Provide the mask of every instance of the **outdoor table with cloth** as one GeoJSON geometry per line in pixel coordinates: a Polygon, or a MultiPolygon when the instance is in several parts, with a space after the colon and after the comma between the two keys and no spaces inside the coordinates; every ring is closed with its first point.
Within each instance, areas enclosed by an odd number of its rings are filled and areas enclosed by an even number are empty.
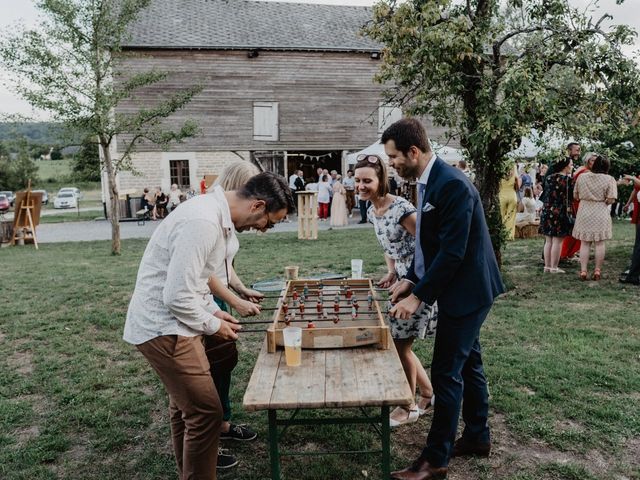
{"type": "Polygon", "coordinates": [[[313,455],[380,453],[383,477],[388,479],[390,472],[390,437],[389,416],[390,406],[409,405],[414,401],[395,347],[385,350],[374,347],[363,347],[343,349],[302,349],[302,365],[295,367],[287,367],[283,350],[278,350],[274,353],[267,353],[266,340],[259,354],[243,400],[244,407],[248,410],[268,410],[271,475],[272,480],[280,480],[280,456],[309,455],[309,452],[279,452],[279,440],[283,432],[278,432],[278,426],[306,425],[343,424],[371,424],[381,436],[381,449],[364,451],[314,452],[313,455]],[[357,408],[363,415],[355,417],[320,418],[296,418],[302,409],[357,408]],[[294,410],[289,418],[278,418],[277,410],[294,410]],[[380,407],[380,414],[371,416],[363,407],[380,407]]]}

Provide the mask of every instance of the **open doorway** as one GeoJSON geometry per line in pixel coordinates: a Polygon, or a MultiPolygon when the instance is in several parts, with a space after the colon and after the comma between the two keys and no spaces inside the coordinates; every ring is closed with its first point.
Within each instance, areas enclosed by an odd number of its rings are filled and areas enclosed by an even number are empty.
{"type": "Polygon", "coordinates": [[[305,183],[313,182],[317,181],[317,168],[322,168],[330,171],[334,170],[342,174],[341,170],[342,164],[342,151],[287,151],[287,165],[289,176],[298,169],[302,170],[305,183]]]}

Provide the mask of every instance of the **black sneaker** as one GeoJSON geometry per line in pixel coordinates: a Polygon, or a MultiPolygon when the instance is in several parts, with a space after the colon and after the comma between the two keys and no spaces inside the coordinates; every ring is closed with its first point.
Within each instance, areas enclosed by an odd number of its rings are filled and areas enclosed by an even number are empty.
{"type": "Polygon", "coordinates": [[[253,440],[257,437],[257,433],[252,430],[245,425],[238,425],[231,423],[230,428],[228,432],[221,432],[220,437],[221,440],[249,441],[253,440]]]}
{"type": "Polygon", "coordinates": [[[235,466],[239,463],[235,456],[231,455],[227,449],[219,448],[218,447],[217,466],[216,466],[217,470],[222,470],[231,468],[235,466]]]}

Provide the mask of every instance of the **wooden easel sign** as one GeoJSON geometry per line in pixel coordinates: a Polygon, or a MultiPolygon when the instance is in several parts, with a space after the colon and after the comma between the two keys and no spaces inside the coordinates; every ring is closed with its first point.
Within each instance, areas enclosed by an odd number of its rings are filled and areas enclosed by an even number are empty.
{"type": "Polygon", "coordinates": [[[17,192],[15,201],[14,218],[14,230],[11,245],[22,244],[32,242],[37,250],[38,248],[36,233],[36,228],[39,224],[42,199],[42,193],[33,193],[31,190],[31,181],[29,180],[26,191],[17,192]]]}

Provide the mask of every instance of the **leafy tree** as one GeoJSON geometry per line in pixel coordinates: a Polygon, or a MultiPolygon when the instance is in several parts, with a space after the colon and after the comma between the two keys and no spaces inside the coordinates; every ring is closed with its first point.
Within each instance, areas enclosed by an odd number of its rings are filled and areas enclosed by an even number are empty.
{"type": "Polygon", "coordinates": [[[74,177],[83,181],[99,181],[101,178],[100,171],[101,171],[97,145],[85,142],[74,156],[72,166],[74,177]]]}
{"type": "Polygon", "coordinates": [[[109,212],[112,229],[112,254],[119,254],[121,249],[116,177],[119,171],[131,168],[131,156],[139,142],[147,140],[164,146],[171,142],[178,142],[197,133],[197,126],[192,121],[186,121],[178,131],[163,128],[163,121],[188,103],[200,90],[199,86],[188,87],[149,106],[117,115],[117,107],[124,102],[135,105],[135,96],[140,90],[163,81],[168,77],[168,73],[152,70],[137,75],[118,70],[118,58],[122,53],[121,47],[128,37],[128,28],[142,10],[149,5],[150,0],[37,0],[36,4],[44,18],[37,30],[23,30],[4,39],[0,47],[0,58],[6,67],[17,76],[16,90],[36,108],[51,112],[54,117],[76,132],[85,132],[85,140],[98,144],[108,180],[109,212]],[[119,136],[118,154],[114,156],[116,136],[119,136]]]}
{"type": "Polygon", "coordinates": [[[365,34],[384,44],[383,62],[377,79],[389,86],[385,94],[387,101],[404,106],[410,114],[431,116],[436,124],[447,127],[449,135],[458,138],[475,170],[477,184],[483,203],[498,260],[504,239],[498,199],[499,186],[506,169],[508,153],[519,146],[523,136],[528,136],[533,128],[542,133],[552,130],[577,138],[597,139],[604,130],[626,132],[640,105],[638,69],[633,61],[622,53],[622,47],[633,42],[636,33],[623,24],[605,31],[602,23],[608,16],[595,20],[591,11],[582,11],[571,7],[568,0],[411,0],[401,3],[391,0],[383,0],[374,7],[374,19],[365,29],[365,34]]]}
{"type": "Polygon", "coordinates": [[[31,185],[35,184],[39,181],[38,174],[38,167],[31,156],[28,142],[24,137],[16,141],[17,147],[17,154],[16,159],[10,162],[10,175],[12,186],[12,190],[19,190],[27,188],[29,180],[31,180],[31,185]]]}

